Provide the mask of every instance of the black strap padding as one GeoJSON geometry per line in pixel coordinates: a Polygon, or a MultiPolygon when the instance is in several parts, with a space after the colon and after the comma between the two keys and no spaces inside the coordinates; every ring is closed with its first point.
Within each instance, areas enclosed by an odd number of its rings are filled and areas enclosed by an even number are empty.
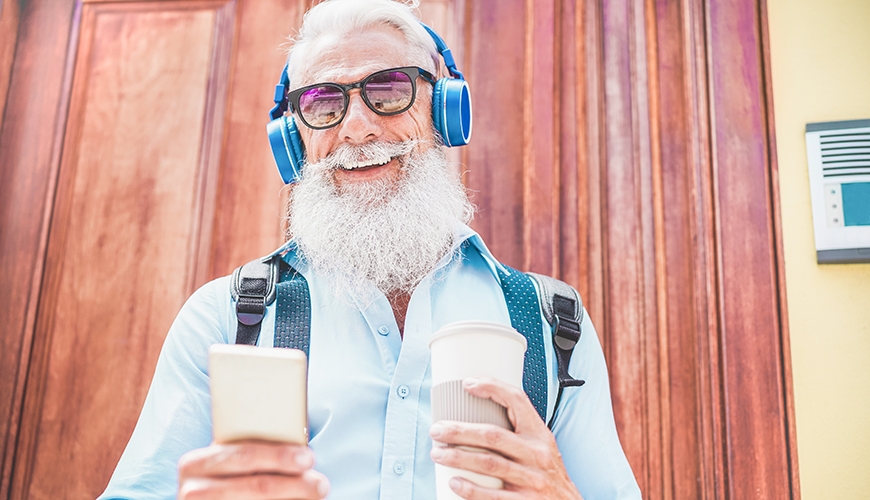
{"type": "Polygon", "coordinates": [[[568,370],[572,353],[582,334],[581,325],[584,315],[584,310],[579,293],[572,287],[566,283],[551,277],[534,273],[529,273],[539,286],[541,307],[545,317],[551,326],[553,341],[557,359],[559,384],[560,388],[559,397],[561,397],[561,389],[565,387],[582,386],[586,381],[576,379],[569,374],[568,370]]]}
{"type": "Polygon", "coordinates": [[[237,325],[236,344],[256,345],[257,344],[266,307],[274,301],[276,296],[276,287],[280,262],[280,256],[276,255],[260,259],[254,260],[236,269],[233,274],[231,281],[231,295],[236,304],[237,325]]]}

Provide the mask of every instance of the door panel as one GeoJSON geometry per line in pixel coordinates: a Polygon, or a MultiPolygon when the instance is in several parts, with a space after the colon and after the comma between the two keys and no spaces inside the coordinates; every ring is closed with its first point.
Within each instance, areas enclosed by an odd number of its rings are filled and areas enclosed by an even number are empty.
{"type": "Polygon", "coordinates": [[[67,71],[70,37],[73,27],[69,21],[75,17],[75,4],[67,0],[49,0],[42,2],[19,2],[4,0],[4,19],[11,3],[20,6],[17,38],[4,38],[15,42],[15,51],[0,135],[0,266],[5,282],[13,285],[0,288],[0,390],[0,443],[3,447],[3,466],[0,478],[0,499],[9,495],[13,467],[16,463],[16,448],[32,346],[37,307],[44,266],[48,227],[56,182],[71,78],[67,71]]]}
{"type": "Polygon", "coordinates": [[[180,3],[170,4],[84,5],[80,41],[48,254],[46,280],[40,300],[43,312],[38,316],[37,331],[46,365],[40,412],[24,416],[23,437],[33,439],[28,498],[53,498],[62,492],[75,498],[93,495],[93,486],[104,480],[104,471],[89,466],[61,479],[54,472],[71,464],[110,463],[124,443],[144,396],[165,331],[190,290],[188,256],[198,243],[195,221],[208,193],[199,193],[200,177],[208,173],[199,163],[205,109],[222,97],[207,92],[215,38],[228,35],[214,32],[224,3],[201,5],[180,3]]]}
{"type": "Polygon", "coordinates": [[[95,497],[102,490],[133,428],[146,393],[163,338],[180,306],[196,287],[226,270],[213,273],[216,249],[229,249],[236,262],[265,253],[280,243],[280,189],[270,198],[251,196],[247,204],[252,210],[233,222],[234,210],[217,199],[238,185],[280,186],[266,145],[264,120],[283,55],[262,46],[277,47],[301,11],[299,4],[219,1],[83,2],[73,20],[75,51],[68,113],[49,233],[20,431],[14,459],[12,496],[19,498],[95,497]],[[287,25],[264,31],[265,19],[288,18],[287,25]],[[245,45],[253,33],[258,33],[263,45],[245,45]],[[228,239],[236,233],[246,250],[240,250],[228,239]],[[224,141],[226,127],[238,132],[232,140],[224,141]],[[233,122],[233,111],[241,115],[244,108],[246,118],[233,122]],[[253,178],[258,175],[271,182],[258,183],[253,178]],[[245,155],[245,147],[259,154],[245,155]],[[214,242],[215,234],[228,240],[214,242]],[[256,79],[257,89],[247,84],[256,79]]]}

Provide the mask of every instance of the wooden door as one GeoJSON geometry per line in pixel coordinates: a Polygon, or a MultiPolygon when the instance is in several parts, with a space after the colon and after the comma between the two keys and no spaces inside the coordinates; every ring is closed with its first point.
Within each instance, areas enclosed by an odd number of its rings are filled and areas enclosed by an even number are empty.
{"type": "Polygon", "coordinates": [[[6,440],[3,474],[3,498],[93,498],[103,489],[138,417],[166,330],[185,299],[197,286],[279,245],[284,194],[267,146],[264,125],[284,56],[279,48],[307,6],[307,2],[207,0],[117,2],[23,2],[3,133],[3,268],[16,287],[3,287],[14,306],[4,310],[3,401],[6,440]]]}
{"type": "MultiPolygon", "coordinates": [[[[559,276],[578,287],[596,323],[608,358],[616,417],[622,442],[646,498],[798,498],[798,489],[776,189],[764,0],[647,0],[424,0],[420,12],[447,40],[470,82],[476,108],[473,144],[450,153],[469,169],[465,177],[480,211],[475,225],[498,257],[515,267],[559,276]]],[[[284,55],[277,48],[299,23],[311,0],[59,0],[1,1],[0,11],[0,98],[5,104],[0,141],[0,268],[8,285],[0,288],[0,437],[3,449],[1,498],[91,498],[102,490],[136,421],[166,330],[182,301],[196,287],[279,244],[284,194],[266,146],[264,123],[284,55]]]]}

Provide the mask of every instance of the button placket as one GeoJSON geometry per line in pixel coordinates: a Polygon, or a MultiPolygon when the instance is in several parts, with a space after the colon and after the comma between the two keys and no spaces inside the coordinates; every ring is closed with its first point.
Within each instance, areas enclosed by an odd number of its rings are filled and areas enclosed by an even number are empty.
{"type": "MultiPolygon", "coordinates": [[[[428,365],[429,351],[427,341],[431,326],[431,301],[429,293],[430,282],[428,277],[416,289],[409,304],[405,326],[404,339],[400,341],[400,353],[393,378],[392,393],[387,403],[385,423],[380,499],[387,500],[398,498],[412,498],[415,473],[415,463],[420,405],[420,392],[428,365]]],[[[392,335],[383,339],[394,338],[398,341],[399,335],[392,335]]]]}

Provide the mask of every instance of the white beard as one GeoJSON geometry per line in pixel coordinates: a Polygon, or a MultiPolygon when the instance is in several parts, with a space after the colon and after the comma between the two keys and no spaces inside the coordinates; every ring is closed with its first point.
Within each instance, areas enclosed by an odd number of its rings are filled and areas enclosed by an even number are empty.
{"type": "Polygon", "coordinates": [[[337,295],[347,291],[368,305],[375,297],[371,284],[388,296],[398,293],[409,294],[453,246],[457,224],[470,222],[474,211],[458,173],[451,168],[441,147],[435,146],[419,153],[413,140],[401,143],[372,143],[356,147],[344,145],[321,161],[305,166],[302,178],[291,193],[288,210],[289,234],[295,240],[301,255],[314,269],[332,278],[337,295]],[[401,161],[400,179],[394,180],[355,183],[337,189],[333,177],[333,170],[362,159],[381,158],[385,156],[401,161]]]}

